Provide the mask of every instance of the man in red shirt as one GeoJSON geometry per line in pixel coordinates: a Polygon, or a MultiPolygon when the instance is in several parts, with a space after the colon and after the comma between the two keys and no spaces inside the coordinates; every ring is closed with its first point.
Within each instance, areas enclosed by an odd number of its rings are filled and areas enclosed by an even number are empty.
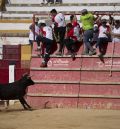
{"type": "Polygon", "coordinates": [[[36,38],[38,44],[43,43],[41,44],[45,45],[46,50],[45,48],[45,54],[42,55],[43,59],[42,63],[41,63],[40,67],[47,67],[47,62],[48,62],[51,51],[52,46],[53,42],[53,39],[52,28],[48,26],[47,27],[45,23],[40,23],[39,27],[40,25],[41,35],[38,36],[37,39],[36,38]]]}
{"type": "Polygon", "coordinates": [[[66,55],[71,55],[73,57],[75,54],[75,50],[74,50],[76,43],[79,39],[80,38],[75,35],[75,30],[74,26],[70,23],[68,23],[66,27],[66,34],[64,42],[68,51],[66,55]]]}

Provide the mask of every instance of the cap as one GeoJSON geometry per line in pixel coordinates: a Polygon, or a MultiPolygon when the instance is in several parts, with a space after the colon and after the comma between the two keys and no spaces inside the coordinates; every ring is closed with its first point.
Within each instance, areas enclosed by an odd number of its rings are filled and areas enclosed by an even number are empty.
{"type": "Polygon", "coordinates": [[[82,9],[84,10],[81,10],[82,15],[83,13],[87,13],[88,12],[87,9],[82,9]]]}
{"type": "Polygon", "coordinates": [[[107,20],[106,19],[102,19],[101,23],[102,22],[103,23],[107,23],[107,20]]]}

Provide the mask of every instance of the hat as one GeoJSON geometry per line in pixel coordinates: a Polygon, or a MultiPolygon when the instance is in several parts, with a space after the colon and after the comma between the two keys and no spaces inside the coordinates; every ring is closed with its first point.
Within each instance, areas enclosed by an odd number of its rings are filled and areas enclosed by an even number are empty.
{"type": "Polygon", "coordinates": [[[82,9],[84,10],[81,10],[82,15],[83,14],[88,12],[87,9],[82,9]]]}
{"type": "Polygon", "coordinates": [[[101,23],[102,22],[103,23],[107,23],[107,20],[106,19],[102,19],[101,23]]]}

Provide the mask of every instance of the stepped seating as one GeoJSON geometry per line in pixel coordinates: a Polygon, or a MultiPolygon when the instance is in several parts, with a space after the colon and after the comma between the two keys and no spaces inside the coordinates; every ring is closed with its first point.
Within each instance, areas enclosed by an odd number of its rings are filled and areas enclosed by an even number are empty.
{"type": "MultiPolygon", "coordinates": [[[[83,1],[77,0],[73,1],[63,0],[63,4],[87,4],[92,3],[97,4],[104,3],[108,4],[106,3],[112,4],[110,3],[116,4],[114,3],[119,3],[119,0],[104,0],[106,1],[102,0],[91,0],[93,1],[89,0],[85,0],[83,1]]],[[[29,0],[20,0],[22,1],[16,0],[10,0],[10,3],[13,4],[24,4],[22,5],[30,3],[28,4],[39,4],[43,2],[43,0],[33,0],[35,1],[29,0]]]]}
{"type": "Polygon", "coordinates": [[[120,11],[119,6],[120,5],[116,5],[114,9],[114,6],[102,6],[102,8],[98,8],[100,7],[95,5],[96,6],[88,6],[90,5],[82,6],[74,6],[74,5],[70,7],[68,5],[64,6],[66,5],[62,6],[49,6],[43,7],[45,6],[38,7],[40,6],[35,6],[34,8],[31,6],[14,6],[10,5],[12,6],[6,6],[7,11],[12,12],[14,12],[16,10],[18,12],[26,12],[24,11],[33,12],[40,12],[42,11],[43,13],[44,7],[47,12],[48,12],[54,8],[59,11],[65,11],[70,12],[71,10],[77,12],[78,10],[78,12],[83,9],[86,8],[90,11],[94,11],[92,12],[97,11],[102,11],[107,12],[105,11],[109,12],[108,11],[112,12],[115,11],[120,11]]]}
{"type": "MultiPolygon", "coordinates": [[[[96,0],[90,1],[87,0],[83,1],[76,0],[74,3],[71,1],[63,0],[63,4],[59,5],[60,4],[53,5],[55,4],[49,5],[41,5],[42,0],[20,0],[22,1],[16,0],[9,0],[9,2],[10,3],[6,4],[6,11],[2,11],[0,14],[1,17],[0,22],[0,29],[1,27],[0,34],[1,36],[5,34],[3,33],[6,33],[6,35],[14,37],[14,36],[21,37],[23,36],[28,38],[29,26],[32,21],[33,13],[41,13],[40,17],[39,15],[40,20],[47,20],[49,19],[48,16],[50,10],[54,8],[55,8],[59,11],[63,11],[65,14],[72,13],[80,13],[80,10],[84,9],[82,8],[86,8],[90,11],[96,11],[109,12],[114,13],[112,12],[116,11],[116,15],[115,18],[119,18],[120,17],[118,14],[120,10],[119,8],[120,4],[119,0],[109,0],[105,1],[101,0],[101,1],[96,0]],[[102,6],[102,8],[99,7],[102,6]],[[104,3],[104,7],[103,5],[104,3]],[[44,10],[45,8],[45,12],[44,10]],[[2,29],[3,28],[5,29],[2,29]]],[[[66,20],[69,20],[69,16],[66,16],[66,20]]],[[[81,15],[77,15],[78,21],[80,16],[81,15]]]]}
{"type": "Polygon", "coordinates": [[[120,83],[119,79],[120,75],[120,61],[119,50],[120,44],[117,44],[109,43],[107,50],[107,52],[102,61],[99,59],[97,55],[91,56],[85,56],[81,55],[82,49],[83,51],[83,46],[81,46],[78,52],[78,55],[76,55],[76,59],[74,60],[69,56],[65,56],[65,55],[61,57],[53,54],[50,59],[47,68],[40,68],[41,59],[34,50],[36,49],[36,43],[33,50],[33,55],[32,57],[30,71],[33,76],[34,81],[36,82],[35,86],[29,88],[27,96],[28,102],[34,107],[41,108],[45,108],[68,107],[90,108],[105,109],[120,109],[119,103],[120,101],[120,96],[119,98],[120,92],[120,83]],[[112,55],[111,54],[113,50],[113,46],[115,48],[113,57],[111,57],[112,55]]]}
{"type": "MultiPolygon", "coordinates": [[[[111,54],[113,47],[113,43],[108,45],[107,53],[102,61],[96,56],[88,57],[90,56],[80,56],[83,49],[82,45],[79,50],[75,60],[74,60],[69,56],[58,57],[53,54],[50,59],[48,64],[48,68],[40,68],[41,59],[34,50],[37,46],[34,46],[30,70],[36,83],[35,86],[29,88],[27,96],[28,102],[34,107],[41,108],[64,107],[71,107],[88,108],[111,109],[120,109],[120,85],[119,79],[120,75],[120,63],[119,61],[120,57],[119,48],[119,44],[115,44],[115,49],[113,59],[111,54]]],[[[7,44],[23,44],[28,43],[28,30],[29,26],[32,21],[33,13],[41,13],[40,18],[44,20],[48,19],[48,13],[51,9],[55,8],[59,11],[63,10],[62,11],[66,13],[79,13],[83,8],[87,8],[90,11],[99,11],[103,13],[109,12],[118,14],[117,18],[119,18],[120,6],[120,0],[95,0],[91,1],[85,0],[83,1],[75,0],[73,4],[72,1],[64,0],[63,5],[55,5],[53,4],[48,6],[39,4],[43,1],[41,0],[10,0],[10,4],[6,6],[6,11],[0,12],[0,29],[1,27],[0,34],[1,35],[0,42],[7,44]],[[12,29],[11,23],[15,24],[12,29]],[[2,27],[4,22],[4,26],[2,30],[2,27]]],[[[26,63],[23,62],[22,66],[26,66],[26,63]]],[[[19,74],[21,74],[21,70],[18,70],[19,74]]],[[[66,17],[67,20],[70,17],[66,16],[66,17]]],[[[17,77],[19,75],[16,73],[17,77]]],[[[76,16],[79,18],[79,15],[76,16]]]]}

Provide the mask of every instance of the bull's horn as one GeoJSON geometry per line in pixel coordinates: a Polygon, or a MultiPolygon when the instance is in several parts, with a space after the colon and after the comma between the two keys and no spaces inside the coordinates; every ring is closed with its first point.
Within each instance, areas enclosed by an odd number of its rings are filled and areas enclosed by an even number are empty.
{"type": "Polygon", "coordinates": [[[28,72],[26,72],[21,76],[29,75],[28,72]]]}

